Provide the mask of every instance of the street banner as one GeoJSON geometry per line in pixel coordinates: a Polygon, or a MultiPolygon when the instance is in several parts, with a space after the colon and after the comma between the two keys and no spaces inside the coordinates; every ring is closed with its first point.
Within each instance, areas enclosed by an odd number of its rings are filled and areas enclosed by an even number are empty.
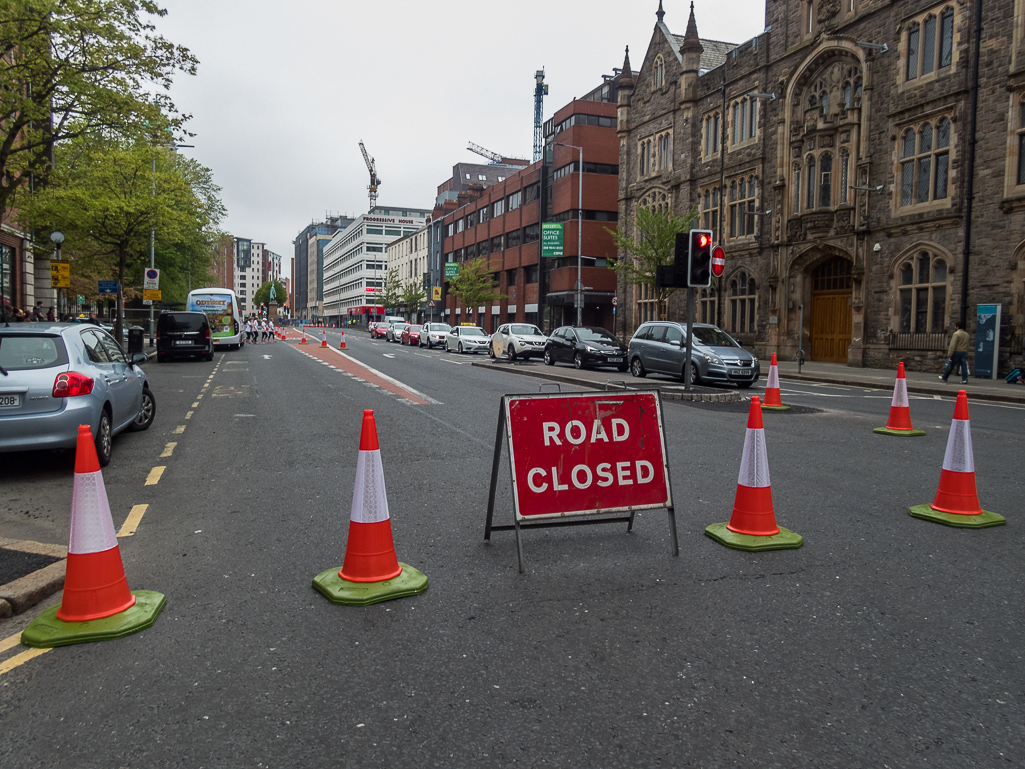
{"type": "Polygon", "coordinates": [[[70,288],[70,262],[50,261],[51,281],[51,286],[55,288],[70,288]]]}
{"type": "Polygon", "coordinates": [[[442,287],[440,286],[432,286],[432,299],[436,301],[441,299],[442,287]]]}
{"type": "Polygon", "coordinates": [[[573,525],[586,522],[565,519],[591,515],[590,523],[626,522],[630,531],[636,510],[662,508],[668,509],[674,555],[678,554],[675,521],[665,443],[660,397],[658,391],[637,391],[626,393],[563,394],[549,393],[503,396],[500,410],[484,539],[489,540],[491,530],[515,529],[522,573],[522,551],[518,529],[533,526],[573,525]],[[515,524],[498,526],[492,523],[502,444],[506,442],[510,459],[515,524]],[[629,516],[606,517],[628,511],[629,516]]]}
{"type": "Polygon", "coordinates": [[[558,223],[546,222],[541,224],[541,257],[563,257],[563,223],[558,223]]]}
{"type": "Polygon", "coordinates": [[[145,270],[143,288],[145,290],[154,290],[159,289],[159,281],[160,271],[153,268],[149,268],[145,270]]]}

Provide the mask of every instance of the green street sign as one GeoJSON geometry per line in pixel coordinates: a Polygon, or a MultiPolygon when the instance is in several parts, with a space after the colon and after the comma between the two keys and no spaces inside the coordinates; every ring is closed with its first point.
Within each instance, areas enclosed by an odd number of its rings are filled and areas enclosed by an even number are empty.
{"type": "Polygon", "coordinates": [[[452,279],[458,276],[460,264],[455,262],[450,262],[445,264],[445,279],[452,279]]]}
{"type": "Polygon", "coordinates": [[[563,257],[563,223],[542,223],[541,228],[541,257],[563,257]]]}

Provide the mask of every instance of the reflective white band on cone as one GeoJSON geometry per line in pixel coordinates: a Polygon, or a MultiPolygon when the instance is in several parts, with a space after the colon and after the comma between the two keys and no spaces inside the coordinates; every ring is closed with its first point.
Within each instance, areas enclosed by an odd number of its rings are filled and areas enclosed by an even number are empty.
{"type": "Polygon", "coordinates": [[[739,485],[755,488],[771,486],[770,479],[764,430],[748,428],[746,433],[741,465],[738,480],[739,485]]]}
{"type": "Polygon", "coordinates": [[[358,523],[376,523],[390,519],[387,500],[383,469],[380,450],[366,451],[361,450],[358,454],[356,470],[356,480],[353,494],[350,521],[358,523]]]}
{"type": "Polygon", "coordinates": [[[778,370],[777,366],[770,366],[767,385],[766,384],[766,389],[779,389],[779,383],[778,370]]]}
{"type": "Polygon", "coordinates": [[[74,482],[68,554],[86,554],[106,551],[118,545],[101,471],[87,473],[75,473],[74,482]]]}
{"type": "Polygon", "coordinates": [[[906,379],[902,377],[896,379],[894,391],[891,406],[909,408],[909,401],[908,397],[906,379]]]}
{"type": "Polygon", "coordinates": [[[954,472],[969,473],[975,473],[972,442],[969,422],[965,420],[954,419],[952,422],[945,453],[943,465],[943,469],[954,472]]]}

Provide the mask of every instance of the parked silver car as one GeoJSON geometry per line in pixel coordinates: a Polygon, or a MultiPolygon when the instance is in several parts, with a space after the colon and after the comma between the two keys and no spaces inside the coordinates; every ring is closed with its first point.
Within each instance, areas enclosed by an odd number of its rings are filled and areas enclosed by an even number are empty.
{"type": "Polygon", "coordinates": [[[446,335],[445,348],[446,352],[454,350],[459,353],[467,352],[474,353],[488,349],[490,338],[481,328],[474,326],[456,326],[446,335]]]}
{"type": "Polygon", "coordinates": [[[446,337],[451,330],[451,325],[441,322],[428,322],[423,324],[421,331],[419,342],[419,347],[426,347],[431,350],[436,346],[444,346],[446,337]]]}
{"type": "MultiPolygon", "coordinates": [[[[692,382],[733,383],[742,388],[749,387],[758,380],[760,373],[759,360],[720,328],[709,324],[695,324],[693,328],[692,382]]],[[[687,324],[672,322],[646,322],[638,328],[629,344],[629,366],[634,377],[642,377],[649,373],[660,373],[683,377],[686,354],[687,324]]]]}
{"type": "Polygon", "coordinates": [[[517,323],[502,324],[492,335],[488,354],[493,358],[504,358],[511,362],[518,358],[526,360],[532,357],[542,357],[547,338],[539,328],[531,324],[517,323]]]}
{"type": "Polygon", "coordinates": [[[401,337],[402,331],[410,324],[405,321],[394,321],[388,323],[385,335],[385,341],[392,342],[401,343],[401,337]]]}
{"type": "Polygon", "coordinates": [[[0,452],[72,448],[76,446],[79,425],[89,425],[94,436],[100,466],[107,466],[111,457],[113,436],[124,430],[145,430],[153,423],[156,407],[146,376],[140,365],[148,359],[143,352],[129,358],[110,334],[93,324],[32,323],[0,327],[0,452]]]}

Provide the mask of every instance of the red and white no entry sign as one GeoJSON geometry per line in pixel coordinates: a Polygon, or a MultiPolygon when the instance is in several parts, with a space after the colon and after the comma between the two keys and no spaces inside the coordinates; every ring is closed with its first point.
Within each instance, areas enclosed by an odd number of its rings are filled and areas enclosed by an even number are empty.
{"type": "Polygon", "coordinates": [[[717,277],[721,277],[724,273],[726,261],[724,249],[720,244],[713,247],[711,254],[711,271],[713,276],[717,277]]]}

